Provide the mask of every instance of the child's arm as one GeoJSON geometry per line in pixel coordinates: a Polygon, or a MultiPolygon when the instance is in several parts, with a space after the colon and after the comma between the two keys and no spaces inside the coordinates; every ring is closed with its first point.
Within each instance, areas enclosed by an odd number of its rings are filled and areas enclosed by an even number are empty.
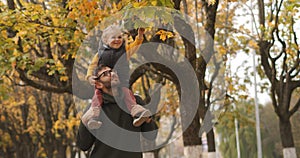
{"type": "Polygon", "coordinates": [[[142,43],[144,39],[143,34],[144,36],[145,29],[143,28],[139,28],[138,31],[138,35],[136,37],[134,42],[128,45],[126,45],[127,59],[128,61],[132,55],[137,52],[137,51],[142,43]]]}
{"type": "Polygon", "coordinates": [[[92,79],[93,73],[93,72],[96,68],[98,63],[99,57],[98,58],[98,53],[96,53],[92,60],[91,64],[89,66],[87,71],[86,80],[88,80],[91,85],[94,85],[95,83],[96,82],[92,79]]]}

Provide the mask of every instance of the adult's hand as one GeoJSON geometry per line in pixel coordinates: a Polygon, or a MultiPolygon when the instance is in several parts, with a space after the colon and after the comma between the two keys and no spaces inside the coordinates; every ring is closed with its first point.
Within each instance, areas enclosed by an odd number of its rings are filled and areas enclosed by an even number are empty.
{"type": "Polygon", "coordinates": [[[93,79],[97,77],[95,76],[90,76],[89,75],[88,80],[91,85],[95,85],[95,80],[93,79]]]}

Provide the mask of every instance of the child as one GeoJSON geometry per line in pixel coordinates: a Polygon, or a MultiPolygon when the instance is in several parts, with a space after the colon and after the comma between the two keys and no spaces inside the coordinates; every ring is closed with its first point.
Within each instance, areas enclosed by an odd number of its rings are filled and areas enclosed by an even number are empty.
{"type": "MultiPolygon", "coordinates": [[[[151,118],[151,112],[140,105],[137,104],[134,96],[132,92],[128,89],[126,85],[129,74],[129,63],[128,61],[132,55],[136,52],[143,41],[143,35],[145,30],[142,28],[138,28],[138,34],[134,42],[128,45],[125,44],[120,27],[112,25],[103,30],[101,39],[103,43],[99,47],[98,53],[94,56],[90,65],[88,69],[87,75],[86,77],[93,86],[95,82],[94,80],[95,76],[92,76],[92,72],[98,65],[102,64],[107,66],[113,68],[119,60],[123,60],[122,70],[118,73],[122,87],[122,89],[124,96],[124,100],[127,107],[133,117],[134,117],[133,124],[136,128],[141,125],[145,122],[150,122],[151,118]],[[121,57],[126,54],[126,59],[121,57]]],[[[95,93],[93,97],[92,102],[91,108],[98,109],[96,108],[101,108],[102,102],[102,95],[101,90],[95,89],[95,93]]],[[[101,122],[93,119],[88,121],[88,128],[92,129],[96,129],[101,126],[101,122]]]]}

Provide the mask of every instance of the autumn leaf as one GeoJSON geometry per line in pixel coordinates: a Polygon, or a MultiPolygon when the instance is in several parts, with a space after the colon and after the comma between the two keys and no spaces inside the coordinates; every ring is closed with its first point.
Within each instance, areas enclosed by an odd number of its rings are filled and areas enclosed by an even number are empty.
{"type": "Polygon", "coordinates": [[[67,81],[69,79],[68,76],[61,76],[60,79],[60,81],[67,81]]]}
{"type": "Polygon", "coordinates": [[[164,41],[168,38],[173,38],[174,36],[172,32],[161,30],[159,30],[156,34],[156,35],[160,35],[160,39],[163,41],[164,41]]]}
{"type": "Polygon", "coordinates": [[[214,5],[216,2],[216,0],[207,0],[209,5],[214,5]]]}
{"type": "Polygon", "coordinates": [[[257,42],[256,42],[252,40],[250,40],[248,44],[249,46],[250,47],[256,49],[258,48],[257,42]]]}

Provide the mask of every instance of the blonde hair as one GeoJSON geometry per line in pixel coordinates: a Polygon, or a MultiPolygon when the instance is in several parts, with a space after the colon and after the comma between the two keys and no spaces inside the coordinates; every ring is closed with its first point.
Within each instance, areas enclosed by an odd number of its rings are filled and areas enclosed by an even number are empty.
{"type": "Polygon", "coordinates": [[[122,30],[120,26],[116,25],[111,25],[109,26],[103,30],[102,34],[101,39],[106,45],[107,43],[107,41],[109,37],[114,35],[121,34],[122,34],[122,30]]]}

